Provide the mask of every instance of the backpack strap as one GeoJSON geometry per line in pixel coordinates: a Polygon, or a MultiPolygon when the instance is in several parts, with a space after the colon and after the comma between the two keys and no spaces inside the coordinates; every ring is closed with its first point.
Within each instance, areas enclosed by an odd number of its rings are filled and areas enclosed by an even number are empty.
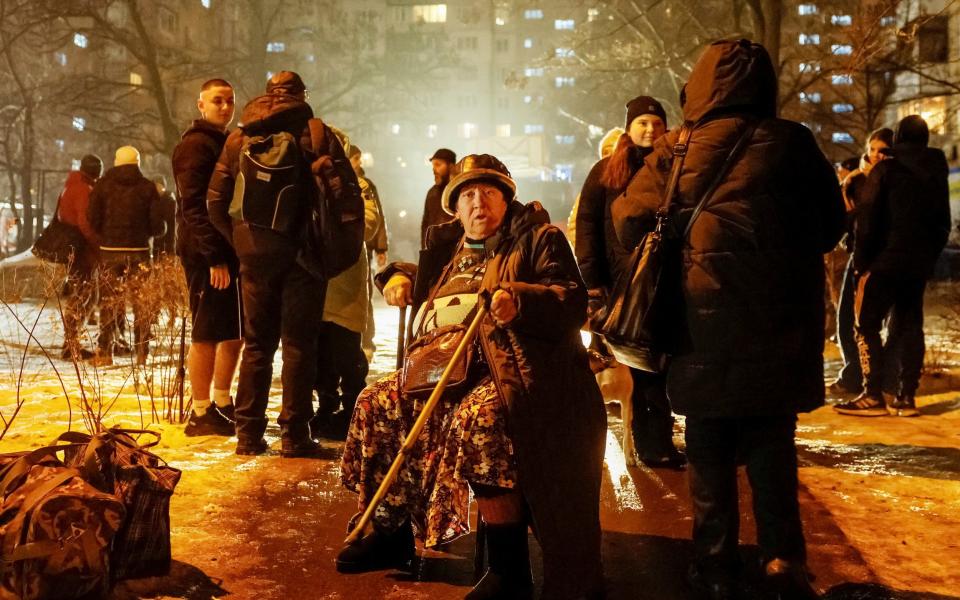
{"type": "Polygon", "coordinates": [[[322,119],[314,117],[308,120],[308,126],[310,134],[310,149],[315,155],[320,156],[326,145],[326,136],[327,128],[322,119]]]}

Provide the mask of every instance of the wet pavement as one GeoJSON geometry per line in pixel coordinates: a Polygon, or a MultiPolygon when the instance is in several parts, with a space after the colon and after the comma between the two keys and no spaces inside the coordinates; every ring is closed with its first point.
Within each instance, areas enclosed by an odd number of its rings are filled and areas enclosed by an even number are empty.
{"type": "MultiPolygon", "coordinates": [[[[258,599],[461,599],[473,583],[475,539],[472,533],[438,552],[425,553],[412,573],[394,571],[345,576],[335,573],[332,560],[344,540],[346,523],[356,509],[356,499],[337,485],[339,445],[328,442],[326,455],[319,459],[281,459],[275,450],[263,457],[249,458],[232,456],[230,443],[196,442],[191,451],[207,460],[191,463],[172,506],[174,567],[168,577],[121,583],[112,594],[115,599],[171,597],[258,599]]],[[[955,394],[926,404],[921,419],[841,420],[828,407],[801,419],[798,445],[801,464],[801,503],[815,585],[829,600],[960,599],[960,551],[950,536],[923,537],[923,522],[932,530],[960,523],[960,506],[929,491],[929,507],[896,507],[870,523],[876,502],[895,502],[900,489],[955,485],[960,479],[960,441],[956,432],[960,398],[955,394]],[[883,558],[920,554],[935,553],[936,567],[927,578],[913,572],[890,576],[883,558]],[[927,546],[910,546],[918,536],[927,546]],[[904,551],[898,556],[899,540],[902,535],[904,551]]],[[[692,512],[685,472],[626,466],[619,439],[621,425],[616,407],[611,407],[601,510],[608,595],[610,599],[682,599],[690,597],[683,578],[691,553],[692,512]]],[[[377,323],[386,323],[377,338],[380,349],[370,377],[393,367],[396,330],[396,312],[381,306],[377,323]]],[[[750,567],[758,560],[748,484],[741,472],[741,539],[745,563],[750,567]]],[[[531,537],[535,576],[539,579],[539,552],[531,537]]],[[[682,441],[682,421],[677,427],[677,442],[682,441]]]]}

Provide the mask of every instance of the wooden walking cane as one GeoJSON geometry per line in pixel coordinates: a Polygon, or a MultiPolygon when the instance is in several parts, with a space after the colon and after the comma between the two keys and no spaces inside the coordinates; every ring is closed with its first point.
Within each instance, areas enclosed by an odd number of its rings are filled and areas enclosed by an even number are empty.
{"type": "Polygon", "coordinates": [[[349,544],[358,541],[369,524],[378,506],[383,500],[392,484],[396,479],[400,469],[405,459],[412,450],[422,429],[441,398],[453,369],[476,336],[480,324],[487,312],[483,302],[479,302],[476,314],[460,344],[456,349],[450,362],[444,370],[437,384],[407,436],[398,454],[365,511],[355,527],[344,543],[349,544]]]}

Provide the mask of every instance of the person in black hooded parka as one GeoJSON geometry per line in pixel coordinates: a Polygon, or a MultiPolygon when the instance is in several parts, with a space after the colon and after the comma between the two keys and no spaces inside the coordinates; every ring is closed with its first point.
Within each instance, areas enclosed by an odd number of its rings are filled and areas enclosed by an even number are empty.
{"type": "Polygon", "coordinates": [[[904,118],[898,125],[894,140],[893,159],[883,161],[875,167],[866,181],[863,193],[865,207],[858,216],[853,265],[858,275],[856,333],[864,379],[864,392],[857,399],[836,407],[838,412],[862,416],[886,415],[917,416],[914,396],[919,383],[925,350],[923,328],[923,299],[926,282],[932,275],[937,260],[947,241],[951,227],[947,162],[941,150],[928,147],[929,131],[926,123],[918,114],[904,118]],[[898,376],[897,397],[887,406],[882,394],[883,373],[890,366],[898,376]],[[884,365],[884,345],[881,339],[881,329],[888,314],[890,321],[886,347],[897,348],[897,352],[887,353],[888,359],[899,361],[897,365],[884,365]]]}
{"type": "MultiPolygon", "coordinates": [[[[682,248],[683,314],[676,327],[685,341],[667,368],[667,390],[673,410],[686,416],[686,447],[693,504],[695,561],[689,572],[690,583],[705,598],[735,598],[739,567],[737,465],[745,463],[753,492],[759,544],[764,564],[764,581],[784,598],[814,598],[805,566],[805,546],[797,498],[796,413],[815,409],[824,403],[823,363],[824,283],[823,254],[834,248],[844,229],[844,206],[837,178],[810,131],[798,123],[776,118],[777,80],[768,52],[756,43],[729,40],[712,43],[697,62],[681,97],[684,120],[694,127],[675,198],[676,224],[681,231],[695,205],[743,132],[751,136],[693,226],[682,248]]],[[[612,214],[619,238],[630,249],[651,229],[667,183],[678,130],[661,138],[624,195],[613,203],[612,214]]]]}
{"type": "MultiPolygon", "coordinates": [[[[617,239],[611,218],[610,205],[626,188],[630,180],[643,165],[644,158],[651,153],[656,140],[666,133],[667,119],[665,110],[660,102],[650,96],[639,96],[626,103],[625,131],[618,140],[613,154],[598,161],[591,170],[583,185],[576,217],[575,253],[583,278],[589,289],[591,312],[601,305],[610,288],[628,266],[630,254],[617,239]]],[[[631,399],[633,407],[632,433],[640,460],[650,467],[680,467],[686,460],[673,444],[673,420],[665,389],[663,376],[630,368],[633,385],[631,399]]]]}

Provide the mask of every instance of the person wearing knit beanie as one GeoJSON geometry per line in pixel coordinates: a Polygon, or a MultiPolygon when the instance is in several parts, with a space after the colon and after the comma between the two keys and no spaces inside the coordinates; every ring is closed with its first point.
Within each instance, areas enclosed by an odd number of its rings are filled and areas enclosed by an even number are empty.
{"type": "Polygon", "coordinates": [[[118,148],[115,154],[114,166],[117,167],[124,165],[128,165],[132,164],[140,166],[140,153],[134,146],[124,146],[119,148],[118,148]]]}
{"type": "Polygon", "coordinates": [[[667,123],[667,116],[664,108],[661,103],[652,97],[648,96],[639,96],[629,101],[626,105],[626,119],[624,128],[628,131],[635,119],[643,115],[654,115],[660,118],[665,127],[667,123]]]}

